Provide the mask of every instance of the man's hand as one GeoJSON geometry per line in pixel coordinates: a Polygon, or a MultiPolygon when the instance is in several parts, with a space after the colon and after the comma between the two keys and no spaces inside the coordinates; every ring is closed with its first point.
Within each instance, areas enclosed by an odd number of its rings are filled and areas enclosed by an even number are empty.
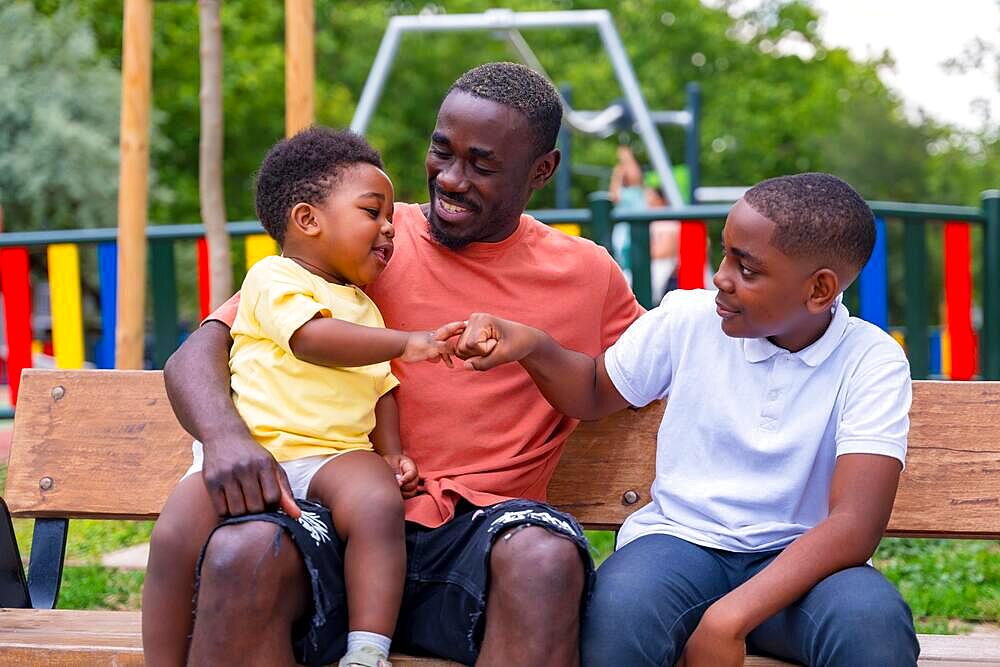
{"type": "Polygon", "coordinates": [[[253,439],[242,437],[233,437],[225,441],[204,445],[203,480],[216,511],[220,517],[237,516],[252,513],[258,513],[279,507],[296,520],[301,515],[301,511],[295,501],[285,472],[270,453],[253,439]]]}
{"type": "Polygon", "coordinates": [[[451,355],[454,354],[454,341],[448,340],[462,333],[466,325],[466,322],[458,321],[449,323],[432,332],[414,332],[409,334],[400,358],[404,362],[437,361],[442,360],[448,367],[452,367],[451,355]]]}
{"type": "Polygon", "coordinates": [[[386,454],[383,457],[393,471],[399,484],[401,493],[404,498],[410,498],[416,495],[418,487],[419,475],[417,467],[414,461],[409,457],[403,454],[386,454]]]}
{"type": "Polygon", "coordinates": [[[470,316],[463,333],[455,347],[455,355],[466,360],[465,368],[477,370],[487,370],[502,364],[521,360],[533,352],[538,342],[538,331],[526,325],[506,320],[484,313],[476,313],[470,316]]]}
{"type": "Polygon", "coordinates": [[[706,611],[694,632],[688,640],[681,658],[677,663],[677,667],[742,667],[746,653],[745,638],[737,627],[738,623],[727,616],[716,603],[706,611]]]}

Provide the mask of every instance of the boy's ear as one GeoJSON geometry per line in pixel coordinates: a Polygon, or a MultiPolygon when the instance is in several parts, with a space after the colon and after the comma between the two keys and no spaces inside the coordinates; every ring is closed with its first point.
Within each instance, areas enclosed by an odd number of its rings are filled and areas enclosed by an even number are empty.
{"type": "Polygon", "coordinates": [[[531,168],[530,179],[530,186],[532,190],[538,190],[545,186],[554,175],[561,160],[561,154],[558,149],[554,149],[536,158],[531,168]]]}
{"type": "Polygon", "coordinates": [[[840,279],[835,271],[828,268],[821,268],[814,272],[811,278],[812,289],[806,305],[810,312],[817,313],[827,310],[831,307],[833,302],[840,292],[840,279]]]}
{"type": "Polygon", "coordinates": [[[289,228],[293,227],[301,233],[307,236],[314,236],[318,234],[320,230],[318,221],[317,221],[314,209],[309,203],[301,202],[294,205],[289,215],[289,228]]]}

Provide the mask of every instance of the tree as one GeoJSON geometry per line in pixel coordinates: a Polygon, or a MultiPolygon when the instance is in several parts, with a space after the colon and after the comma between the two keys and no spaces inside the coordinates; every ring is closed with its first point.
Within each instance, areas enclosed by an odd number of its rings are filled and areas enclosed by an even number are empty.
{"type": "Polygon", "coordinates": [[[227,221],[223,185],[223,128],[222,67],[223,56],[220,13],[221,0],[199,0],[201,82],[200,101],[201,126],[199,160],[199,183],[201,210],[209,251],[210,281],[210,299],[212,309],[220,305],[233,293],[229,235],[225,226],[227,221]]]}
{"type": "Polygon", "coordinates": [[[29,3],[16,2],[0,5],[0,129],[0,202],[6,210],[8,231],[89,227],[111,227],[115,226],[118,160],[117,144],[120,73],[98,52],[92,28],[71,7],[61,8],[49,16],[39,15],[29,3]]]}

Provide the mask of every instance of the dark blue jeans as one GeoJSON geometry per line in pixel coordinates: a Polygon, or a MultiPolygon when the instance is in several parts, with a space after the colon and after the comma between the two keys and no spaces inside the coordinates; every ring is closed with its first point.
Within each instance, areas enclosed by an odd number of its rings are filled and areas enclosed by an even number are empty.
{"type": "MultiPolygon", "coordinates": [[[[615,553],[598,569],[596,582],[582,630],[582,660],[584,667],[638,666],[673,666],[708,606],[765,568],[781,551],[747,554],[700,547],[670,535],[649,535],[633,541],[615,553]]],[[[810,666],[878,667],[915,666],[919,651],[910,610],[894,587],[876,570],[866,565],[843,570],[821,581],[801,599],[764,622],[746,637],[750,653],[768,655],[810,666]]]]}

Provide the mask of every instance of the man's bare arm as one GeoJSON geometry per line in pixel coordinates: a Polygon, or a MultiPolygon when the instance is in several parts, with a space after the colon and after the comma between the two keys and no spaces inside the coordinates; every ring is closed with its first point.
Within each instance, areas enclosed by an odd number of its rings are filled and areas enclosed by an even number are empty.
{"type": "Polygon", "coordinates": [[[286,475],[268,451],[254,440],[232,402],[230,386],[229,352],[232,342],[229,330],[223,323],[211,320],[195,331],[168,360],[163,370],[168,397],[178,420],[185,429],[202,443],[204,452],[203,478],[217,513],[221,516],[232,516],[260,512],[279,505],[293,516],[298,516],[299,510],[293,499],[286,475]]]}

